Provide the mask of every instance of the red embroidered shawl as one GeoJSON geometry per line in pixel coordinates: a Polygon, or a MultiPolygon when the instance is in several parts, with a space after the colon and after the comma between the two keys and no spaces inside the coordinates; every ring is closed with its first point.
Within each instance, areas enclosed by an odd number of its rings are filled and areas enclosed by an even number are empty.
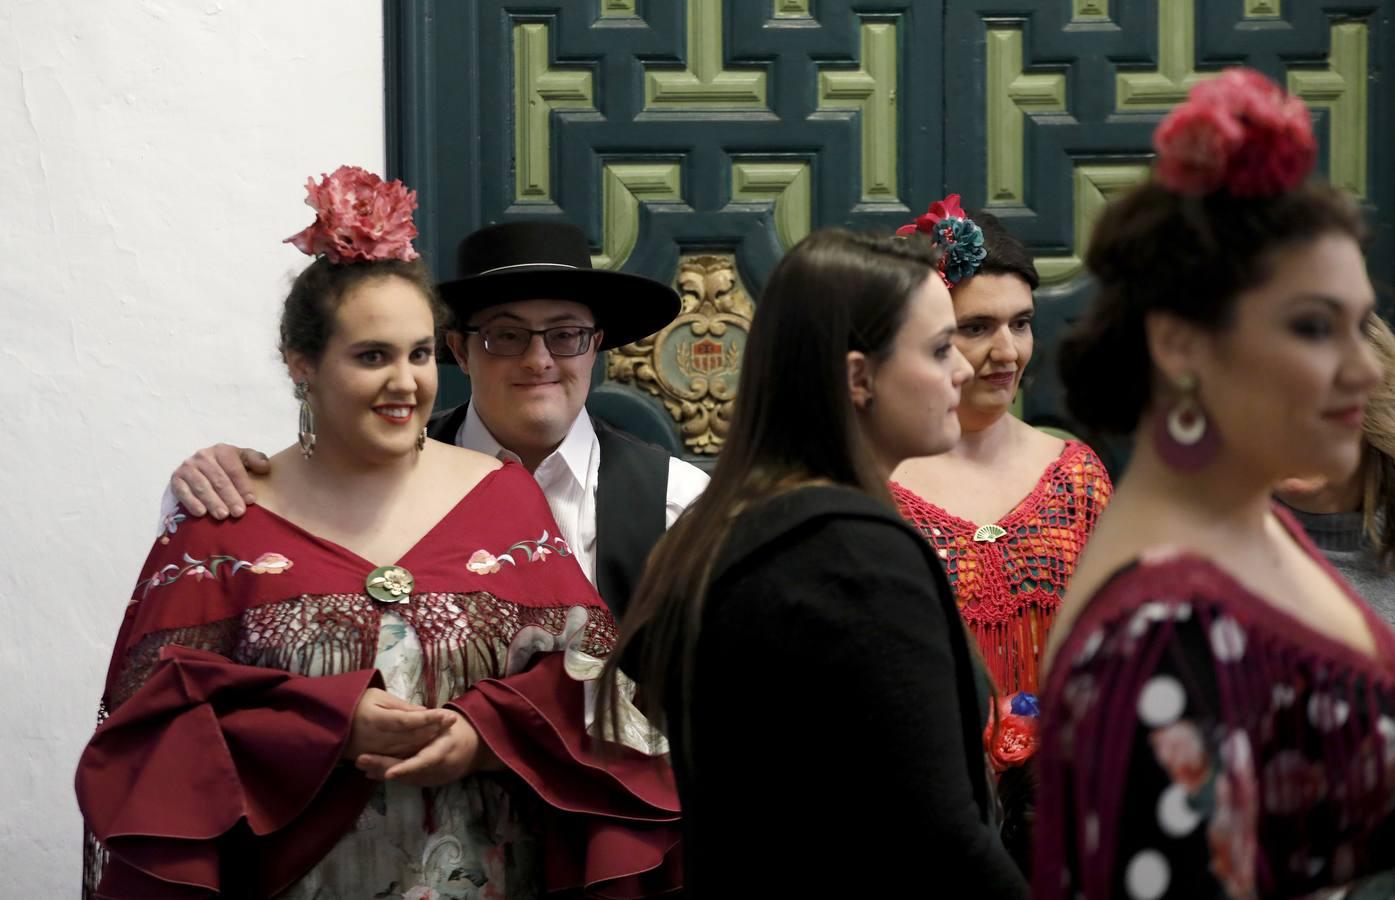
{"type": "Polygon", "coordinates": [[[98,729],[82,757],[77,775],[77,797],[95,844],[89,846],[87,891],[102,897],[205,896],[205,891],[274,895],[310,868],[353,823],[373,784],[338,761],[359,696],[380,678],[372,671],[382,614],[388,608],[414,629],[422,645],[427,696],[447,699],[475,725],[485,743],[553,809],[547,865],[549,888],[604,887],[615,897],[676,885],[677,798],[667,766],[618,746],[600,758],[584,730],[584,686],[566,675],[556,651],[520,671],[530,649],[556,641],[575,606],[587,612],[579,649],[600,658],[608,654],[616,637],[615,623],[559,536],[538,485],[522,467],[509,463],[485,478],[398,561],[415,579],[408,602],[385,605],[369,597],[364,583],[374,564],[257,506],[230,522],[171,516],[147,560],[121,628],[107,677],[98,729]]]}

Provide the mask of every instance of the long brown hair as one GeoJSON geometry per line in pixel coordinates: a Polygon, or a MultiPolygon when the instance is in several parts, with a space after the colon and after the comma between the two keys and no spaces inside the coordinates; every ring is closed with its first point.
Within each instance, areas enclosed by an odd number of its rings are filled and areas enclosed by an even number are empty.
{"type": "MultiPolygon", "coordinates": [[[[789,251],[769,277],[749,331],[731,427],[709,485],[653,549],[621,626],[621,637],[600,678],[597,719],[608,734],[620,734],[617,674],[622,661],[643,690],[638,704],[652,722],[660,722],[664,701],[677,687],[682,708],[669,711],[688,722],[696,646],[713,566],[736,517],[745,509],[780,492],[815,481],[854,487],[891,504],[889,494],[856,420],[848,386],[847,354],[858,350],[874,360],[885,359],[905,318],[908,298],[933,271],[938,251],[925,240],[872,236],[835,228],[814,232],[789,251]]],[[[686,743],[692,730],[683,728],[686,743]]]]}

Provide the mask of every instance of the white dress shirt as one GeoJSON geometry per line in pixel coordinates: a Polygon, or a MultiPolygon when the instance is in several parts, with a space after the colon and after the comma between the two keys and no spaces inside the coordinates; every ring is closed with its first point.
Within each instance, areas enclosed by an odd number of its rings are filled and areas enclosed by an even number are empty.
{"type": "MultiPolygon", "coordinates": [[[[583,410],[557,449],[543,460],[534,473],[561,532],[586,576],[595,584],[597,527],[596,520],[596,498],[600,460],[600,444],[590,418],[583,410]]],[[[701,469],[676,458],[670,458],[666,495],[665,528],[670,527],[681,513],[705,489],[709,478],[701,469]]],[[[471,404],[455,439],[456,445],[505,460],[520,461],[518,455],[502,446],[484,424],[471,404]]]]}

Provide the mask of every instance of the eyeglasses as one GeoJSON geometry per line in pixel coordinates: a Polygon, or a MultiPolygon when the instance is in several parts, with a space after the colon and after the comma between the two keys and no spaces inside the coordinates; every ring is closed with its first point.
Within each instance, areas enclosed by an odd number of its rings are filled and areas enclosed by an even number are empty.
{"type": "Polygon", "coordinates": [[[494,356],[515,357],[525,354],[530,346],[534,335],[542,335],[545,347],[550,354],[556,357],[576,357],[587,352],[597,328],[591,326],[569,325],[559,326],[538,330],[510,325],[490,325],[482,327],[468,326],[461,329],[464,334],[477,334],[481,336],[485,351],[494,356]]]}

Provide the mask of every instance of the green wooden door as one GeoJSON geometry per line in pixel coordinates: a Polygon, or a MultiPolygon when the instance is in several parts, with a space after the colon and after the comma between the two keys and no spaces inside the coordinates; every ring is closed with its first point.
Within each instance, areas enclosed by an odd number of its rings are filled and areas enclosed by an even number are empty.
{"type": "MultiPolygon", "coordinates": [[[[1152,127],[1196,80],[1227,65],[1254,65],[1304,98],[1315,113],[1324,172],[1364,199],[1375,231],[1369,261],[1378,284],[1395,283],[1395,167],[1376,150],[1395,139],[1395,0],[875,0],[387,0],[389,171],[420,191],[422,247],[439,277],[451,276],[459,239],[481,225],[518,218],[562,217],[587,230],[597,263],[675,283],[684,295],[684,315],[655,339],[613,352],[597,368],[592,410],[701,464],[720,452],[747,322],[764,279],[783,249],[817,226],[893,229],[948,192],[962,193],[966,206],[988,206],[1032,247],[1045,282],[1038,294],[1037,352],[1022,403],[1028,421],[1070,429],[1055,372],[1054,347],[1089,295],[1081,261],[1090,228],[1103,203],[1146,173],[1152,127]]],[[[442,402],[459,402],[469,390],[463,376],[444,371],[442,402]]]]}

